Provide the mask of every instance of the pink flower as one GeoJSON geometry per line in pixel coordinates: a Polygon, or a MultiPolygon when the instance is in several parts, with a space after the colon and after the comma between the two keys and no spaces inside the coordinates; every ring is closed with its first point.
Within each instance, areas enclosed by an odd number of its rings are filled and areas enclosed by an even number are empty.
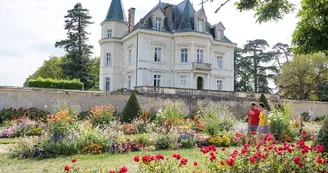
{"type": "Polygon", "coordinates": [[[234,158],[230,158],[227,160],[227,164],[230,166],[233,166],[234,164],[234,158]]]}

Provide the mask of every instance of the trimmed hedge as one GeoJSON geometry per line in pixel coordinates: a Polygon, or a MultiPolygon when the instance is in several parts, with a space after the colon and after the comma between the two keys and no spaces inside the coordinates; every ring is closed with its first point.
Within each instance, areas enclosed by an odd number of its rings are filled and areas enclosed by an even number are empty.
{"type": "Polygon", "coordinates": [[[267,99],[263,93],[262,93],[260,97],[259,102],[262,102],[267,110],[270,111],[271,111],[271,108],[269,104],[267,99]]]}
{"type": "Polygon", "coordinates": [[[69,80],[60,80],[50,79],[38,78],[36,79],[32,79],[27,82],[27,87],[47,88],[65,89],[83,90],[84,88],[84,84],[77,79],[69,80]]]}

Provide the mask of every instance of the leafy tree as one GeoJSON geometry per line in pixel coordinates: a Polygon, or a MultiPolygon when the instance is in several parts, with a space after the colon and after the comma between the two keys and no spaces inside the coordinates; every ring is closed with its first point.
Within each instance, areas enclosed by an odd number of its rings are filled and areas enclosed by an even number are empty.
{"type": "Polygon", "coordinates": [[[321,129],[320,129],[316,139],[315,140],[313,144],[315,146],[319,144],[322,145],[324,145],[325,151],[326,153],[328,150],[328,117],[327,115],[322,125],[321,129]]]}
{"type": "Polygon", "coordinates": [[[24,86],[27,86],[27,82],[31,79],[36,79],[40,77],[42,78],[61,79],[65,79],[67,76],[64,75],[62,70],[61,67],[64,57],[61,57],[51,56],[49,60],[45,60],[41,67],[38,68],[38,70],[28,77],[24,83],[24,86]]]}
{"type": "Polygon", "coordinates": [[[96,58],[91,59],[91,67],[90,65],[91,71],[90,71],[93,81],[93,85],[92,83],[93,89],[96,89],[96,91],[99,87],[99,81],[100,65],[100,58],[98,57],[94,57],[96,58]]]}
{"type": "Polygon", "coordinates": [[[317,94],[319,101],[328,101],[328,82],[322,82],[319,86],[317,93],[317,94]]]}
{"type": "Polygon", "coordinates": [[[92,54],[91,50],[93,46],[87,44],[89,34],[86,30],[88,26],[93,23],[90,21],[92,18],[89,14],[89,10],[82,8],[81,3],[74,4],[74,9],[68,10],[67,15],[65,17],[65,30],[67,30],[67,39],[56,42],[55,47],[64,48],[67,53],[68,53],[62,66],[63,73],[72,79],[75,78],[80,79],[84,84],[86,89],[91,88],[92,86],[92,75],[90,75],[90,55],[92,54]]]}
{"type": "Polygon", "coordinates": [[[133,91],[128,101],[121,114],[121,120],[122,122],[126,122],[131,123],[133,120],[137,118],[141,115],[142,111],[141,107],[136,96],[136,93],[133,91]]]}
{"type": "Polygon", "coordinates": [[[293,60],[288,63],[284,64],[281,73],[278,77],[278,84],[283,93],[285,97],[288,97],[293,99],[310,100],[316,99],[316,94],[318,90],[319,85],[328,81],[328,58],[323,54],[313,54],[311,55],[296,55],[293,60]]]}
{"type": "Polygon", "coordinates": [[[254,92],[258,92],[260,87],[263,92],[269,92],[268,83],[267,79],[268,80],[269,78],[273,78],[273,74],[268,74],[268,71],[276,72],[276,70],[277,70],[275,66],[265,66],[262,64],[267,64],[271,62],[273,60],[273,56],[270,52],[268,53],[263,51],[268,47],[269,47],[268,43],[265,40],[259,39],[256,40],[248,41],[248,42],[244,47],[244,53],[250,54],[246,58],[250,59],[251,61],[250,71],[252,75],[253,79],[253,82],[254,92]]]}
{"type": "MultiPolygon", "coordinates": [[[[243,11],[255,10],[255,17],[258,23],[266,22],[269,21],[274,20],[276,21],[283,18],[285,15],[291,12],[295,9],[295,5],[289,1],[292,1],[290,0],[239,0],[234,4],[236,5],[238,10],[242,12],[243,11]]],[[[217,9],[215,12],[216,13],[225,5],[232,0],[225,0],[217,9]]],[[[217,1],[219,0],[205,0],[204,2],[211,1],[209,2],[217,1]]]]}
{"type": "Polygon", "coordinates": [[[262,102],[267,110],[270,111],[271,111],[271,108],[269,104],[267,99],[263,93],[262,93],[260,97],[259,102],[262,102]]]}
{"type": "Polygon", "coordinates": [[[238,48],[236,48],[234,54],[234,83],[235,91],[244,92],[248,92],[253,90],[251,84],[251,80],[250,82],[251,76],[250,67],[252,63],[250,59],[243,57],[242,53],[242,49],[238,48]]]}
{"type": "Polygon", "coordinates": [[[328,12],[328,5],[327,7],[328,1],[326,0],[301,0],[301,9],[298,14],[300,20],[297,25],[292,37],[292,42],[295,47],[295,52],[300,53],[318,53],[323,52],[328,53],[328,18],[327,20],[328,12]]]}
{"type": "Polygon", "coordinates": [[[280,69],[281,69],[283,64],[289,62],[291,58],[291,49],[288,44],[284,44],[280,42],[278,43],[277,44],[273,46],[274,59],[275,59],[277,64],[279,68],[280,69]]]}

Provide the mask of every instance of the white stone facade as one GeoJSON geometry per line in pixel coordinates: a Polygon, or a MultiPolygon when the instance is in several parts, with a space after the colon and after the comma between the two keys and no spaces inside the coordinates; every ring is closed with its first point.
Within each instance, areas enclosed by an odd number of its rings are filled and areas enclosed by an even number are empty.
{"type": "MultiPolygon", "coordinates": [[[[102,91],[111,91],[123,88],[132,89],[137,86],[148,86],[167,87],[212,90],[234,91],[234,49],[236,44],[222,40],[224,36],[223,34],[225,29],[221,22],[211,27],[216,33],[216,37],[206,31],[202,28],[200,33],[197,29],[193,31],[183,32],[164,32],[163,23],[165,16],[164,12],[157,10],[153,13],[154,19],[154,25],[153,29],[148,29],[138,28],[128,32],[128,22],[116,21],[104,21],[102,24],[102,36],[99,42],[101,47],[100,80],[99,84],[102,91]],[[156,26],[156,19],[161,19],[160,26],[156,26]]],[[[198,26],[198,11],[195,16],[195,29],[198,26]]],[[[205,24],[199,24],[199,26],[205,28],[205,24]]],[[[204,20],[205,13],[200,18],[204,20]]]]}

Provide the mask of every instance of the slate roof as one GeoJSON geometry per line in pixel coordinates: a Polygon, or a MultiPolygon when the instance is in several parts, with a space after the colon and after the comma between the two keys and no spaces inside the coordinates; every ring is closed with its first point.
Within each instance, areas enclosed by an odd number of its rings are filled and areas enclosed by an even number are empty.
{"type": "Polygon", "coordinates": [[[123,5],[121,1],[122,0],[112,0],[111,4],[107,13],[106,17],[104,21],[118,21],[127,22],[126,17],[124,11],[123,5]]]}
{"type": "MultiPolygon", "coordinates": [[[[169,6],[171,6],[171,13],[167,15],[169,15],[171,15],[170,18],[167,16],[166,17],[164,21],[164,27],[165,31],[163,32],[168,32],[172,33],[177,32],[187,32],[194,31],[194,21],[193,17],[195,16],[196,12],[191,3],[190,0],[183,0],[182,2],[177,5],[171,4],[170,3],[160,2],[148,13],[134,26],[134,30],[139,29],[137,28],[144,29],[148,29],[152,30],[153,28],[152,16],[154,12],[159,9],[165,14],[165,8],[169,6]]],[[[205,31],[209,34],[211,34],[215,39],[215,34],[214,27],[208,22],[206,22],[205,27],[205,31]]],[[[230,43],[232,43],[228,38],[224,36],[224,39],[219,41],[230,43]]]]}

